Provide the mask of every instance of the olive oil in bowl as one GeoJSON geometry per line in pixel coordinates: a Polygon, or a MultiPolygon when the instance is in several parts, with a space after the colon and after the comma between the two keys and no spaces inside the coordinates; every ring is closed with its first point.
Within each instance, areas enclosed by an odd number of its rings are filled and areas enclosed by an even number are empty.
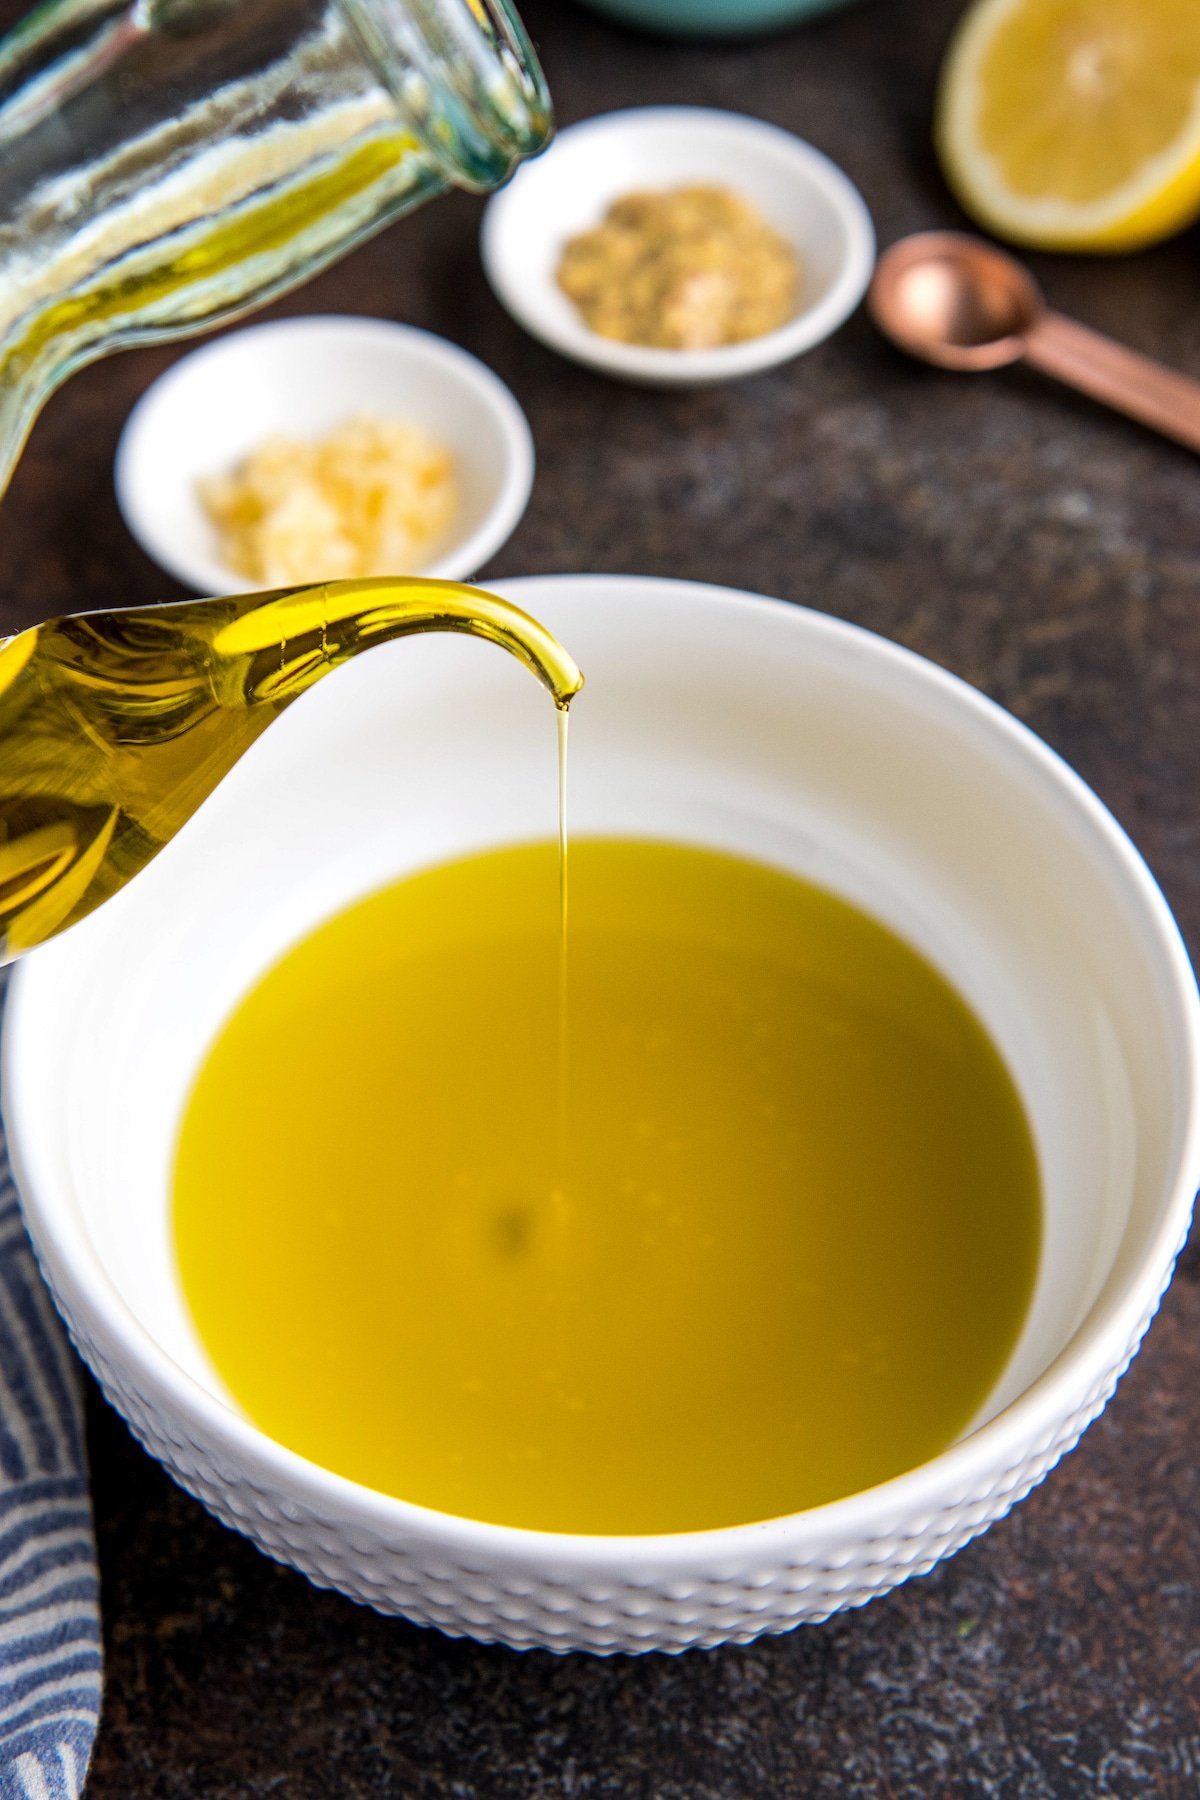
{"type": "Polygon", "coordinates": [[[301,942],[243,999],[208,1054],[184,1114],[175,1173],[175,1234],[186,1298],[217,1370],[249,1417],[281,1443],[356,1481],[432,1508],[514,1527],[601,1534],[670,1533],[742,1524],[815,1506],[899,1474],[946,1448],[976,1414],[1011,1353],[1031,1296],[1042,1209],[1034,1144],[1014,1085],[984,1029],[943,977],[891,932],[842,900],[781,872],[713,851],[656,842],[573,840],[566,1045],[560,1041],[560,911],[554,844],[491,851],[417,874],[355,905],[301,942]],[[568,1072],[562,1128],[555,1105],[562,1067],[568,1072]]]}

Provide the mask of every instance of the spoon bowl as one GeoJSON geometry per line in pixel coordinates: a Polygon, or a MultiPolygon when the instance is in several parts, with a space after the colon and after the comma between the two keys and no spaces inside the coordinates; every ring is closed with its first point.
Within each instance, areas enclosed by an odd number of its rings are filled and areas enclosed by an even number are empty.
{"type": "Polygon", "coordinates": [[[925,232],[896,242],[880,259],[868,294],[868,305],[877,326],[906,352],[940,367],[969,371],[992,369],[1017,361],[1025,352],[1027,336],[1044,310],[1041,294],[1031,276],[1013,258],[979,240],[954,232],[925,232]]]}

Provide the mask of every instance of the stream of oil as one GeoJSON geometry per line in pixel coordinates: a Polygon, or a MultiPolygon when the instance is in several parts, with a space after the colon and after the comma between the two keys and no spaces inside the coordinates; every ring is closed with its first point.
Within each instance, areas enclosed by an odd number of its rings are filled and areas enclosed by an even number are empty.
{"type": "Polygon", "coordinates": [[[558,803],[557,827],[559,899],[557,1125],[558,1142],[556,1188],[561,1204],[565,1204],[569,1174],[569,867],[569,847],[567,801],[569,726],[569,708],[560,705],[556,710],[557,739],[558,803]]]}

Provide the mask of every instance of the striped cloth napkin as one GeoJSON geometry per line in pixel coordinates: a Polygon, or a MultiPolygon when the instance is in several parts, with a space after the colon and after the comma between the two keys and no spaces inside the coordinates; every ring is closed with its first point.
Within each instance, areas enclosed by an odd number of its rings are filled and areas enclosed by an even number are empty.
{"type": "Polygon", "coordinates": [[[62,1325],[40,1277],[19,1212],[4,1140],[0,1129],[0,1800],[75,1800],[82,1790],[99,1719],[102,1667],[98,1575],[88,1482],[78,1371],[62,1325]]]}

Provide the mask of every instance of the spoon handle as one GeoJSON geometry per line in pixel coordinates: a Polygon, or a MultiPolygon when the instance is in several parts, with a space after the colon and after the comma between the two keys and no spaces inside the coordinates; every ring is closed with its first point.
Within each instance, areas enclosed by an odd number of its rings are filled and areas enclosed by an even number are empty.
{"type": "Polygon", "coordinates": [[[1048,311],[1042,313],[1025,337],[1024,357],[1031,365],[1200,453],[1200,381],[1178,373],[1059,313],[1048,311]]]}

